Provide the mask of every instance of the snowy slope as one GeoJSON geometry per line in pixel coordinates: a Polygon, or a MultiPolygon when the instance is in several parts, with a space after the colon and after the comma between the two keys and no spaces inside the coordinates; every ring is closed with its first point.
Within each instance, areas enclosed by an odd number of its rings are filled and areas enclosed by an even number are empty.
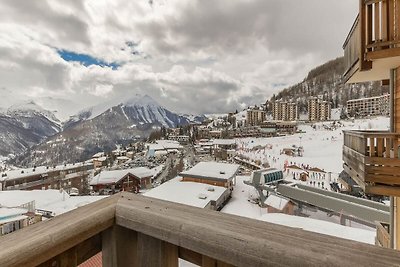
{"type": "Polygon", "coordinates": [[[204,117],[189,115],[179,115],[170,111],[161,105],[148,95],[141,95],[137,94],[123,101],[113,99],[98,105],[89,108],[80,112],[76,115],[71,117],[70,120],[65,123],[65,127],[68,128],[72,125],[87,120],[91,120],[104,115],[105,113],[116,112],[123,114],[127,121],[133,122],[130,124],[153,124],[168,127],[175,127],[178,125],[184,125],[190,122],[200,122],[204,117]]]}
{"type": "Polygon", "coordinates": [[[44,109],[32,101],[28,101],[12,106],[0,113],[0,155],[7,156],[10,154],[18,154],[39,143],[50,136],[57,134],[61,129],[59,120],[55,117],[53,113],[44,109]]]}

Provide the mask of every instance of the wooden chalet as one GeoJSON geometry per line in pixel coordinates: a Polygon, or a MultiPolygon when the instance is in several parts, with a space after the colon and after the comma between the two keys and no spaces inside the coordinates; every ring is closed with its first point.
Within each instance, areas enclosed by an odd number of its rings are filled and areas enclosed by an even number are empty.
{"type": "Polygon", "coordinates": [[[90,184],[95,192],[101,192],[105,190],[105,189],[109,190],[113,193],[124,191],[132,192],[137,193],[142,189],[151,188],[151,180],[153,173],[150,169],[143,167],[139,167],[137,168],[121,170],[103,171],[98,174],[91,180],[90,184]]]}

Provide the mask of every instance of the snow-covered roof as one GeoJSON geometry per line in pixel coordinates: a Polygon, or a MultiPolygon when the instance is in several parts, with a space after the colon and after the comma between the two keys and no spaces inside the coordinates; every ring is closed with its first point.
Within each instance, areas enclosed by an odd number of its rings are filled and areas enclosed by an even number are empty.
{"type": "Polygon", "coordinates": [[[28,212],[28,210],[23,208],[18,208],[4,207],[0,207],[0,220],[5,218],[17,216],[22,215],[28,212]]]}
{"type": "Polygon", "coordinates": [[[0,181],[17,179],[34,175],[38,175],[43,174],[54,171],[65,170],[73,169],[78,167],[85,166],[89,166],[93,165],[92,163],[87,161],[88,162],[82,162],[73,164],[59,165],[55,167],[39,166],[35,168],[29,168],[17,169],[4,172],[0,173],[0,181]],[[6,173],[6,176],[2,176],[5,175],[6,173]]]}
{"type": "Polygon", "coordinates": [[[234,145],[236,144],[236,140],[234,139],[215,139],[214,141],[213,139],[213,144],[216,145],[234,145]]]}
{"type": "Polygon", "coordinates": [[[240,166],[236,164],[232,164],[215,162],[201,162],[196,165],[190,169],[181,173],[182,176],[186,176],[200,178],[206,178],[216,180],[226,180],[230,179],[235,176],[240,166]]]}
{"type": "Polygon", "coordinates": [[[107,157],[103,156],[101,157],[96,158],[93,160],[97,161],[101,161],[102,162],[107,160],[107,157]]]}
{"type": "Polygon", "coordinates": [[[140,179],[153,176],[153,171],[145,167],[138,167],[136,168],[120,170],[103,171],[98,174],[94,177],[92,179],[90,183],[90,185],[108,184],[112,184],[116,183],[126,176],[126,175],[130,174],[140,179]]]}
{"type": "Polygon", "coordinates": [[[50,211],[57,215],[74,209],[104,198],[104,196],[74,196],[70,197],[67,193],[61,192],[58,190],[32,190],[28,191],[22,190],[14,190],[0,191],[0,205],[11,207],[16,207],[35,200],[35,208],[50,211]]]}
{"type": "Polygon", "coordinates": [[[157,151],[158,150],[178,150],[183,148],[183,146],[179,144],[179,142],[178,141],[168,140],[157,140],[156,143],[152,144],[148,144],[148,149],[151,150],[157,151]]]}
{"type": "Polygon", "coordinates": [[[211,200],[218,200],[219,197],[222,196],[227,189],[223,187],[202,184],[202,183],[189,182],[185,182],[181,181],[181,177],[177,177],[143,194],[146,196],[188,205],[197,207],[202,208],[206,207],[211,200]]]}
{"type": "Polygon", "coordinates": [[[94,158],[98,158],[103,156],[106,154],[103,152],[99,152],[95,154],[91,157],[94,158]]]}
{"type": "Polygon", "coordinates": [[[278,210],[283,210],[290,201],[289,199],[285,198],[275,195],[271,194],[265,201],[264,203],[265,205],[270,206],[278,210]]]}

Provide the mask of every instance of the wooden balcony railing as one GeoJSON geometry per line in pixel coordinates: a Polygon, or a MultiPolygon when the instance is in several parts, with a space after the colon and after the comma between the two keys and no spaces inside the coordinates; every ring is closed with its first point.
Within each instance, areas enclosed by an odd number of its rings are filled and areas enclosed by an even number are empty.
{"type": "Polygon", "coordinates": [[[400,0],[360,0],[360,6],[359,13],[347,37],[343,46],[345,62],[345,70],[344,77],[346,81],[352,76],[355,71],[359,70],[361,71],[371,69],[372,65],[371,60],[395,56],[400,56],[400,0]]]}
{"type": "Polygon", "coordinates": [[[390,248],[390,235],[389,233],[390,225],[386,223],[378,222],[376,224],[377,235],[376,236],[376,245],[386,248],[390,248]]]}
{"type": "Polygon", "coordinates": [[[397,266],[400,261],[400,252],[375,246],[264,222],[222,213],[144,197],[126,193],[122,193],[110,197],[4,236],[0,238],[0,267],[19,266],[76,266],[102,251],[102,264],[107,267],[142,266],[178,266],[178,259],[181,258],[200,266],[397,266]]]}
{"type": "Polygon", "coordinates": [[[343,152],[344,170],[364,189],[366,193],[385,195],[400,195],[400,170],[399,147],[399,142],[400,134],[381,131],[344,131],[344,143],[343,152]]]}

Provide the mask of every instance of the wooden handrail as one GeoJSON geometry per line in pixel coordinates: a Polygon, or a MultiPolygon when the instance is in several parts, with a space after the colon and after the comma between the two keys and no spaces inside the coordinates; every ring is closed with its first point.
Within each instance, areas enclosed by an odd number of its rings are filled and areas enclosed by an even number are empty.
{"type": "MultiPolygon", "coordinates": [[[[190,259],[198,264],[202,262],[204,267],[207,262],[216,267],[218,262],[222,262],[227,266],[396,266],[400,261],[400,252],[357,242],[246,218],[135,195],[130,193],[121,193],[77,209],[44,222],[33,225],[0,238],[0,267],[19,266],[36,266],[47,262],[51,267],[51,260],[60,255],[70,255],[65,258],[71,262],[64,266],[76,266],[78,251],[75,247],[85,242],[85,247],[99,243],[97,237],[102,239],[103,266],[136,266],[134,261],[139,261],[142,266],[177,266],[177,257],[190,259]]],[[[88,256],[97,250],[93,249],[88,256]]],[[[79,259],[86,258],[80,255],[79,259]]]]}

